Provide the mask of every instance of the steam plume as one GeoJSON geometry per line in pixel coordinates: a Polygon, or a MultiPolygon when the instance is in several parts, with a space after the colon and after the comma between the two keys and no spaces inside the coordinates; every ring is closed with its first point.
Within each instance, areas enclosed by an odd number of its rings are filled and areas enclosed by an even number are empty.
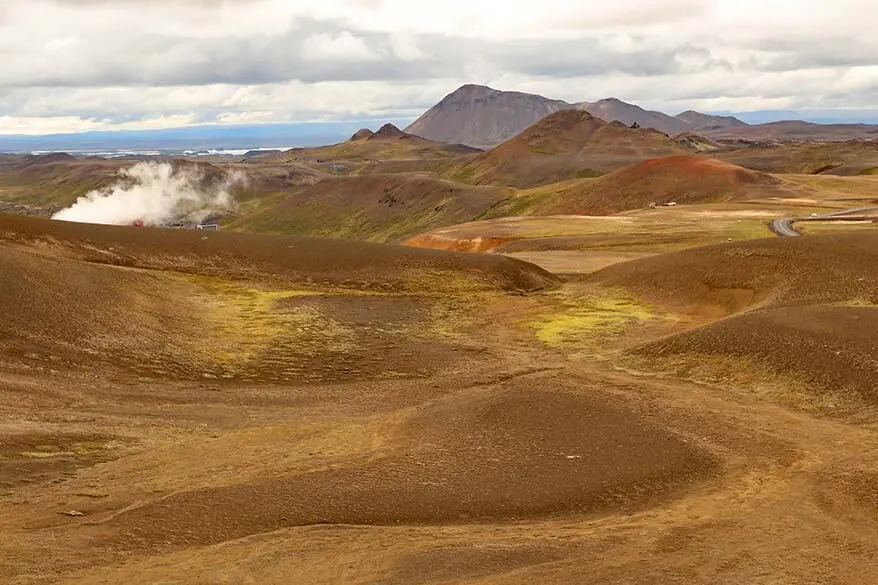
{"type": "Polygon", "coordinates": [[[175,166],[166,162],[141,162],[120,172],[121,179],[112,186],[92,191],[81,197],[70,207],[55,214],[52,219],[88,223],[126,225],[138,221],[146,225],[162,225],[182,220],[201,221],[212,213],[234,209],[235,203],[230,191],[235,184],[245,184],[246,178],[242,173],[223,174],[219,177],[209,175],[199,166],[175,166]]]}

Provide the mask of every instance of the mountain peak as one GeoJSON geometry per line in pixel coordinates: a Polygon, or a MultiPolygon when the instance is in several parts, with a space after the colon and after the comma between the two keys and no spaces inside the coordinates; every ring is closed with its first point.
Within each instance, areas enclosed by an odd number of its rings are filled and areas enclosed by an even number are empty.
{"type": "Polygon", "coordinates": [[[495,146],[512,137],[543,117],[560,110],[570,108],[570,104],[560,100],[552,100],[542,96],[514,91],[501,91],[483,85],[465,84],[446,96],[407,128],[406,132],[432,140],[450,143],[457,143],[480,148],[495,146]]]}
{"type": "Polygon", "coordinates": [[[362,128],[356,132],[351,136],[350,141],[356,141],[367,140],[373,136],[374,132],[367,128],[362,128]]]}
{"type": "Polygon", "coordinates": [[[386,123],[376,132],[369,137],[369,139],[397,139],[404,138],[408,135],[392,123],[386,123]]]}
{"type": "Polygon", "coordinates": [[[594,115],[608,122],[617,122],[630,127],[635,125],[644,128],[651,128],[666,134],[673,135],[691,129],[688,123],[680,119],[669,116],[661,112],[646,110],[637,105],[625,102],[616,97],[610,97],[594,102],[584,102],[577,104],[577,108],[589,111],[594,115]]]}

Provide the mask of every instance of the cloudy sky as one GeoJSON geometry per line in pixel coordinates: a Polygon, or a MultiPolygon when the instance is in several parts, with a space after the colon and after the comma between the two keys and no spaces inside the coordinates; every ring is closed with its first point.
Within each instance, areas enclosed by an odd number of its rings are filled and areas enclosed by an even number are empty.
{"type": "Polygon", "coordinates": [[[0,15],[0,134],[66,132],[83,130],[160,128],[209,123],[231,124],[414,117],[461,84],[469,82],[538,93],[573,102],[612,96],[673,114],[691,108],[707,111],[804,110],[864,119],[878,117],[878,2],[871,0],[444,0],[433,2],[413,0],[1,0],[0,15]]]}

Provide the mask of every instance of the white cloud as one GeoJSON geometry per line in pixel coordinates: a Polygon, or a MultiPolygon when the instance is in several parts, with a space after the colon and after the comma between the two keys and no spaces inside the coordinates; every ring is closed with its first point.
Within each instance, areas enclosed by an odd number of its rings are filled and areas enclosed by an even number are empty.
{"type": "Polygon", "coordinates": [[[873,97],[878,89],[878,41],[873,30],[878,14],[875,0],[619,0],[586,3],[580,0],[444,0],[438,10],[410,0],[323,0],[316,2],[281,0],[228,0],[181,2],[170,0],[4,0],[0,5],[0,134],[115,128],[156,128],[162,125],[322,120],[377,115],[399,118],[414,115],[462,83],[473,82],[539,93],[572,101],[614,96],[659,109],[753,110],[782,108],[876,110],[873,97]]]}
{"type": "Polygon", "coordinates": [[[305,39],[301,46],[301,55],[305,60],[326,61],[367,61],[376,59],[377,55],[371,51],[364,41],[346,30],[336,35],[328,33],[321,33],[313,35],[305,39]]]}

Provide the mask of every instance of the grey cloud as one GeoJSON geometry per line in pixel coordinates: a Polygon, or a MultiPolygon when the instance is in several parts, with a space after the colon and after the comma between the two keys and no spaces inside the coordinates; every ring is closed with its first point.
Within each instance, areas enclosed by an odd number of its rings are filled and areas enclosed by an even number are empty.
{"type": "Polygon", "coordinates": [[[878,65],[878,41],[844,37],[837,38],[807,39],[770,39],[755,44],[754,48],[765,54],[751,57],[746,64],[754,69],[764,71],[783,71],[822,68],[836,68],[878,65]]]}
{"type": "MultiPolygon", "coordinates": [[[[465,76],[468,63],[475,58],[498,70],[548,77],[591,75],[614,71],[637,75],[653,75],[680,71],[677,55],[693,49],[684,45],[678,49],[650,50],[645,48],[631,52],[616,51],[604,45],[599,37],[567,40],[487,41],[449,36],[426,35],[414,38],[424,56],[406,61],[395,54],[392,37],[387,34],[346,29],[335,22],[304,20],[294,23],[286,35],[267,37],[190,40],[186,38],[160,35],[122,35],[109,39],[97,39],[72,45],[61,58],[61,62],[40,62],[42,53],[32,54],[0,72],[0,85],[12,86],[73,87],[178,85],[197,85],[217,83],[246,84],[274,83],[296,80],[308,83],[322,81],[397,81],[465,76]],[[307,39],[318,34],[338,35],[347,31],[363,42],[377,58],[369,61],[339,59],[311,62],[302,56],[302,48],[307,39]]],[[[700,49],[708,61],[710,52],[700,49]]]]}

